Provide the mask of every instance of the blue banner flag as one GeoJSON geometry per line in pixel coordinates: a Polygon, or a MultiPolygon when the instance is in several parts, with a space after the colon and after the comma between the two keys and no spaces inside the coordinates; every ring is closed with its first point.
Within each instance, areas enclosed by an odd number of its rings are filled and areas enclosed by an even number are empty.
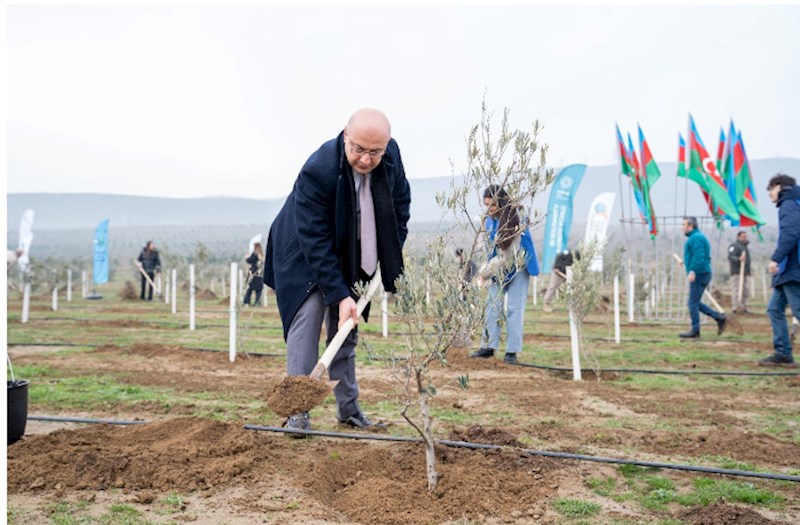
{"type": "Polygon", "coordinates": [[[573,213],[573,198],[586,169],[586,164],[574,164],[562,168],[556,177],[550,193],[545,231],[543,259],[543,273],[551,273],[554,260],[557,254],[567,248],[573,213]]]}
{"type": "Polygon", "coordinates": [[[103,284],[108,282],[109,271],[108,266],[108,227],[109,219],[105,219],[98,224],[95,230],[94,237],[93,280],[95,285],[103,284]]]}

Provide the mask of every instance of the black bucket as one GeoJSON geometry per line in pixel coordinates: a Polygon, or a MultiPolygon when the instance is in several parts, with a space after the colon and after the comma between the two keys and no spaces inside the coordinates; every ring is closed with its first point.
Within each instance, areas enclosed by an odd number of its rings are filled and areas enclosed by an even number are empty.
{"type": "Polygon", "coordinates": [[[29,381],[25,380],[7,381],[7,418],[8,445],[16,442],[24,435],[28,412],[28,391],[29,381]]]}

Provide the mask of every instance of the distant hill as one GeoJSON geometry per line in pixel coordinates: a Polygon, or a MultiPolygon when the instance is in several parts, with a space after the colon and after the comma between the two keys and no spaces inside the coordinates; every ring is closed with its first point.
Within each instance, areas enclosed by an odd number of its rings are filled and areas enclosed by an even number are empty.
{"type": "MultiPolygon", "coordinates": [[[[187,199],[98,194],[69,194],[22,193],[7,195],[8,232],[17,231],[22,213],[27,209],[35,210],[34,230],[82,228],[93,228],[101,219],[110,218],[110,227],[186,226],[269,225],[279,211],[286,197],[266,200],[224,197],[214,197],[187,199]]],[[[706,209],[700,192],[695,184],[682,179],[676,183],[676,163],[661,163],[662,176],[651,194],[657,214],[661,216],[706,215],[706,209]]],[[[451,183],[461,184],[461,177],[446,176],[426,179],[411,179],[412,196],[411,223],[438,223],[442,214],[435,201],[435,193],[449,191],[451,183]]],[[[607,191],[621,192],[617,166],[589,166],[575,197],[574,210],[574,223],[584,223],[592,199],[596,194],[607,191]]],[[[759,209],[767,223],[775,223],[775,210],[764,189],[769,178],[779,171],[800,178],[800,159],[784,158],[751,160],[759,209]]],[[[631,217],[629,185],[628,180],[622,180],[625,217],[631,217]]],[[[546,212],[548,191],[535,200],[535,206],[546,212]]],[[[611,224],[617,223],[621,212],[620,199],[616,201],[611,224]]],[[[480,197],[476,196],[474,213],[479,213],[480,197]]]]}

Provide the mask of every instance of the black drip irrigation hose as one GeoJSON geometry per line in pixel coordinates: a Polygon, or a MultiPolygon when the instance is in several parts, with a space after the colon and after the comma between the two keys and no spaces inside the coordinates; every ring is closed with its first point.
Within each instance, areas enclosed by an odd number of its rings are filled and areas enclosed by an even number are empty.
{"type": "Polygon", "coordinates": [[[135,425],[148,423],[148,421],[140,420],[117,420],[99,419],[87,418],[67,417],[49,416],[43,415],[39,416],[35,415],[29,415],[26,419],[36,421],[57,422],[80,423],[100,424],[123,425],[135,425]]]}
{"type": "MultiPolygon", "coordinates": [[[[502,449],[511,450],[533,456],[541,456],[562,459],[569,459],[594,462],[631,465],[646,467],[678,470],[747,477],[800,482],[800,476],[757,472],[734,469],[725,469],[688,465],[622,459],[605,457],[517,448],[491,444],[472,443],[463,441],[435,440],[435,444],[460,448],[497,450],[502,449]]],[[[280,427],[272,427],[253,425],[244,425],[245,429],[252,430],[337,438],[401,442],[422,443],[421,438],[391,436],[376,434],[359,434],[306,430],[297,430],[280,427]]]]}
{"type": "MultiPolygon", "coordinates": [[[[638,369],[608,368],[601,368],[600,372],[632,373],[649,374],[678,375],[707,375],[730,376],[753,376],[760,377],[783,376],[800,376],[800,371],[796,372],[746,372],[724,371],[681,370],[660,370],[638,369]]],[[[518,362],[512,364],[516,366],[528,367],[552,371],[567,372],[571,372],[574,370],[569,367],[560,367],[518,362]]]]}
{"type": "MultiPolygon", "coordinates": [[[[771,377],[800,376],[800,371],[794,372],[746,372],[724,371],[678,370],[627,369],[623,368],[602,368],[600,372],[664,375],[699,375],[753,377],[771,377]]],[[[69,343],[42,343],[8,342],[6,346],[59,346],[72,347],[83,346],[95,348],[101,346],[118,346],[112,344],[108,345],[69,343]]],[[[561,372],[573,372],[572,368],[518,362],[511,365],[561,372]]],[[[242,354],[248,357],[278,358],[285,357],[286,353],[265,353],[237,351],[237,355],[242,354]]],[[[189,350],[220,353],[225,353],[229,350],[197,347],[180,347],[189,350]]],[[[396,362],[403,361],[403,358],[381,357],[369,357],[369,361],[379,361],[396,362]]]]}

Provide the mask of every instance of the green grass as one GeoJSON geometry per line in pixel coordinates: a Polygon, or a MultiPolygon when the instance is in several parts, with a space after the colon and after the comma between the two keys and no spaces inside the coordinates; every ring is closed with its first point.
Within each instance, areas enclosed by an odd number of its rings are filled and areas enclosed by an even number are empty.
{"type": "Polygon", "coordinates": [[[34,376],[36,380],[31,382],[29,389],[30,403],[54,408],[89,409],[126,403],[131,403],[143,401],[160,401],[162,398],[157,390],[141,386],[118,383],[113,376],[105,375],[66,377],[58,379],[51,379],[34,376]]]}
{"type": "Polygon", "coordinates": [[[684,505],[707,505],[720,501],[737,502],[767,507],[773,509],[781,508],[785,502],[784,497],[771,491],[759,488],[750,482],[731,481],[723,479],[697,478],[694,481],[694,490],[691,494],[677,496],[676,501],[684,505]]]}
{"type": "MultiPolygon", "coordinates": [[[[119,382],[123,377],[104,375],[65,377],[58,378],[56,370],[44,366],[37,372],[33,369],[28,377],[35,378],[29,388],[29,403],[43,409],[66,410],[98,410],[114,408],[124,405],[135,407],[137,403],[148,402],[156,402],[165,412],[176,406],[193,406],[192,416],[225,421],[236,420],[246,414],[253,414],[269,419],[275,417],[261,402],[236,397],[236,393],[226,394],[203,392],[180,393],[169,389],[154,388],[119,382]]],[[[23,367],[23,371],[27,373],[27,367],[23,367]]]]}
{"type": "Polygon", "coordinates": [[[755,420],[758,429],[763,432],[774,436],[779,439],[792,442],[800,446],[800,416],[794,413],[789,413],[784,409],[777,409],[777,413],[766,414],[757,416],[755,420]]]}
{"type": "Polygon", "coordinates": [[[558,499],[553,502],[554,508],[561,514],[567,517],[574,518],[592,516],[599,513],[601,506],[600,504],[581,500],[569,499],[558,499]]]}
{"type": "Polygon", "coordinates": [[[585,482],[588,488],[589,488],[596,494],[605,497],[609,497],[613,495],[617,488],[616,480],[612,477],[606,477],[602,479],[592,477],[585,482]]]}
{"type": "Polygon", "coordinates": [[[172,514],[176,513],[181,512],[186,509],[186,504],[184,498],[179,494],[173,492],[159,501],[164,508],[161,512],[165,514],[172,514]]]}
{"type": "MultiPolygon", "coordinates": [[[[748,482],[702,477],[694,478],[692,487],[687,491],[679,488],[673,480],[656,474],[658,469],[646,468],[634,465],[621,465],[618,470],[626,480],[626,485],[633,497],[643,508],[660,511],[665,510],[670,503],[676,503],[686,506],[705,506],[719,501],[736,502],[762,506],[772,509],[782,508],[786,499],[781,495],[748,482]]],[[[615,496],[612,483],[602,480],[597,480],[589,487],[596,491],[600,488],[610,497],[615,496]]]]}

